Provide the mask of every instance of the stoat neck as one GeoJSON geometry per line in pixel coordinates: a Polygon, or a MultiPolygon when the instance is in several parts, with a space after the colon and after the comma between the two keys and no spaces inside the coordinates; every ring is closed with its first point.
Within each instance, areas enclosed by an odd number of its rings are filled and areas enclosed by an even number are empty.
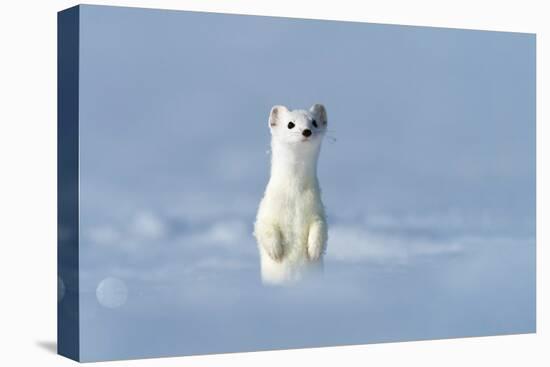
{"type": "Polygon", "coordinates": [[[320,147],[312,142],[301,145],[290,145],[278,142],[274,140],[271,144],[272,157],[271,158],[271,174],[270,183],[276,185],[283,184],[281,185],[292,186],[303,189],[317,186],[317,164],[320,147]]]}

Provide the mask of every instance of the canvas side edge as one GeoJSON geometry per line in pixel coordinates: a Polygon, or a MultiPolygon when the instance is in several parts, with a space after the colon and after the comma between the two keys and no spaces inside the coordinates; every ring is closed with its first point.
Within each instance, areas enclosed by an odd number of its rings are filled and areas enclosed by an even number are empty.
{"type": "Polygon", "coordinates": [[[58,289],[57,322],[57,350],[58,354],[79,362],[80,356],[79,303],[79,163],[78,155],[79,115],[79,6],[60,11],[57,18],[58,31],[57,36],[58,47],[57,54],[58,58],[57,65],[57,110],[58,114],[57,129],[57,159],[58,169],[57,174],[58,236],[57,249],[58,289]]]}

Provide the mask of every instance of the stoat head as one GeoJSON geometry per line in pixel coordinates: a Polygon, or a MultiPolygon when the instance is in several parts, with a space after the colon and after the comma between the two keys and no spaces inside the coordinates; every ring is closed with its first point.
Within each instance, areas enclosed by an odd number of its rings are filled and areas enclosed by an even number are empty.
{"type": "Polygon", "coordinates": [[[269,126],[273,139],[280,143],[292,145],[319,146],[327,128],[327,114],[325,108],[322,104],[315,104],[308,110],[288,110],[285,106],[279,105],[272,107],[269,118],[269,126]]]}

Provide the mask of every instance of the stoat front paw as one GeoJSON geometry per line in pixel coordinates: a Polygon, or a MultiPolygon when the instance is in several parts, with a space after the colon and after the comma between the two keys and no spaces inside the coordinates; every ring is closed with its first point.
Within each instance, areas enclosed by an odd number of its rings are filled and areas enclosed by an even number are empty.
{"type": "Polygon", "coordinates": [[[311,224],[308,237],[308,241],[307,250],[308,256],[311,261],[315,261],[321,258],[326,248],[327,236],[328,238],[326,223],[322,220],[317,220],[311,224]]]}
{"type": "Polygon", "coordinates": [[[309,260],[314,261],[318,260],[322,255],[322,247],[324,246],[318,245],[311,245],[313,246],[308,246],[308,256],[309,260]]]}
{"type": "Polygon", "coordinates": [[[284,254],[283,247],[280,243],[276,242],[273,242],[267,246],[266,247],[266,251],[269,257],[275,261],[279,263],[282,259],[284,254]]]}

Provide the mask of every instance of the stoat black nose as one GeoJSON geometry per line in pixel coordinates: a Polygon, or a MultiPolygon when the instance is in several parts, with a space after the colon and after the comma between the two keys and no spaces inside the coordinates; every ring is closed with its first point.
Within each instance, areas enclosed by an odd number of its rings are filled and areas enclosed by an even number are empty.
{"type": "Polygon", "coordinates": [[[306,130],[303,130],[302,134],[304,135],[302,136],[308,137],[312,134],[311,130],[307,129],[305,129],[306,130]]]}

